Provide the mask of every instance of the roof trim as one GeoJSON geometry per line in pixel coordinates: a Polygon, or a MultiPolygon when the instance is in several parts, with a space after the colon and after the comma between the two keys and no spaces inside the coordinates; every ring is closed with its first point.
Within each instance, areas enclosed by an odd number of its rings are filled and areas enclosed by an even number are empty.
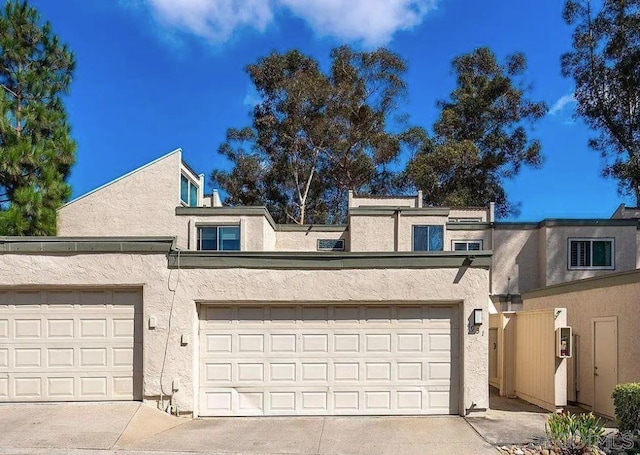
{"type": "Polygon", "coordinates": [[[421,215],[426,216],[448,216],[450,213],[450,209],[445,207],[425,207],[419,208],[413,207],[391,206],[363,206],[359,207],[354,207],[349,209],[349,215],[364,216],[388,216],[400,211],[402,215],[417,216],[421,215]]]}
{"type": "Polygon", "coordinates": [[[536,229],[542,227],[562,227],[567,226],[578,227],[601,226],[638,226],[638,221],[634,219],[566,219],[555,218],[551,219],[545,219],[539,222],[496,222],[495,225],[496,229],[536,229]]]}
{"type": "Polygon", "coordinates": [[[55,253],[167,253],[174,247],[174,237],[0,237],[0,254],[55,253]]]}
{"type": "Polygon", "coordinates": [[[176,216],[215,216],[219,215],[236,216],[264,216],[275,231],[277,226],[268,210],[265,206],[225,206],[223,207],[176,207],[175,212],[176,216]]]}
{"type": "Polygon", "coordinates": [[[172,251],[168,258],[168,269],[217,269],[238,268],[261,269],[292,269],[296,270],[315,269],[327,270],[344,269],[414,269],[437,268],[457,268],[464,267],[488,269],[491,265],[493,251],[486,250],[470,254],[466,252],[446,252],[430,253],[418,252],[366,253],[336,252],[241,252],[189,251],[172,251]]]}
{"type": "Polygon", "coordinates": [[[629,271],[610,274],[602,276],[587,278],[548,286],[520,293],[524,300],[551,296],[575,292],[586,291],[594,289],[610,287],[636,283],[640,282],[640,269],[629,271]]]}
{"type": "Polygon", "coordinates": [[[106,187],[111,185],[144,169],[172,155],[176,153],[182,153],[182,148],[178,148],[170,152],[129,172],[100,186],[70,201],[62,205],[58,210],[59,210],[90,195],[99,191],[106,187]]]}
{"type": "Polygon", "coordinates": [[[491,229],[493,223],[485,222],[446,222],[446,229],[450,231],[469,231],[484,230],[491,229]]]}
{"type": "Polygon", "coordinates": [[[306,224],[302,225],[294,224],[276,224],[276,231],[291,232],[345,232],[349,230],[349,226],[345,224],[337,224],[333,225],[329,224],[306,224]]]}

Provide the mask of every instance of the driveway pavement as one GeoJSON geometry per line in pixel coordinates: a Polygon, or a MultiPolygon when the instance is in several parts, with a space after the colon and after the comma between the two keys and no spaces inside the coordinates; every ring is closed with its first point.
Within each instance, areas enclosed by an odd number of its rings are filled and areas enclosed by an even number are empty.
{"type": "Polygon", "coordinates": [[[368,455],[489,454],[496,455],[497,451],[480,437],[464,418],[452,416],[436,417],[305,417],[178,419],[139,403],[106,404],[0,405],[0,455],[44,454],[51,455],[116,455],[150,454],[175,455],[201,453],[216,454],[277,455],[368,455]]]}

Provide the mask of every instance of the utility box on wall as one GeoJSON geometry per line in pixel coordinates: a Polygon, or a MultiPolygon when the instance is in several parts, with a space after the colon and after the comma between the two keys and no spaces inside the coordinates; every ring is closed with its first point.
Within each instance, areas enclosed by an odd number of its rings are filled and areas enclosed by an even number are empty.
{"type": "Polygon", "coordinates": [[[571,358],[572,356],[573,346],[572,327],[560,327],[556,329],[556,357],[561,358],[571,358]]]}

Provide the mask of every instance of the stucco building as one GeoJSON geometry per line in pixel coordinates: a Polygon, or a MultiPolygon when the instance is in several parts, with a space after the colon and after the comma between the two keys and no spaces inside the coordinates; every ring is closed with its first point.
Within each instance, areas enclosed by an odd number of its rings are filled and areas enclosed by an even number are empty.
{"type": "Polygon", "coordinates": [[[444,208],[423,206],[422,197],[361,197],[350,193],[346,225],[277,225],[264,207],[224,207],[216,194],[204,196],[204,177],[187,167],[179,149],[65,205],[59,212],[58,238],[0,238],[0,401],[146,400],[181,413],[204,416],[239,415],[466,414],[488,408],[488,312],[521,306],[520,293],[551,284],[634,269],[638,266],[638,220],[621,217],[599,220],[545,220],[539,223],[503,223],[494,221],[493,207],[444,208]]]}

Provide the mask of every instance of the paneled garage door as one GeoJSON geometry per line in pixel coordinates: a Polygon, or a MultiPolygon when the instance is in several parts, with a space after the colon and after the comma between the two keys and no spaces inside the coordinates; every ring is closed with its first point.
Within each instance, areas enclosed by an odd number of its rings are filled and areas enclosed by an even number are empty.
{"type": "Polygon", "coordinates": [[[230,306],[202,305],[200,309],[200,385],[199,412],[200,416],[297,415],[384,415],[407,414],[458,414],[459,365],[459,320],[457,306],[418,305],[244,306],[230,306]]]}
{"type": "Polygon", "coordinates": [[[141,399],[141,340],[136,337],[141,331],[142,298],[140,290],[87,291],[0,291],[0,401],[88,401],[141,399]]]}

